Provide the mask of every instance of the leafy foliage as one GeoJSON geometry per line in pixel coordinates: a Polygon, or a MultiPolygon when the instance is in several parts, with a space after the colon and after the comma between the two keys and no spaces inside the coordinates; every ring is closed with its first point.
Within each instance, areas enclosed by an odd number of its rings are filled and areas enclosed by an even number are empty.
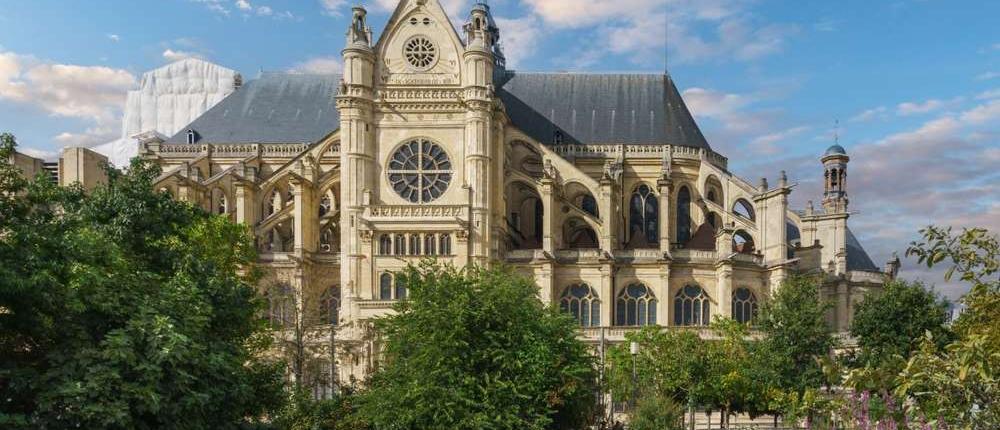
{"type": "Polygon", "coordinates": [[[79,187],[59,188],[43,180],[27,181],[15,179],[6,157],[14,144],[6,135],[0,148],[0,271],[0,402],[0,426],[7,428],[231,428],[274,407],[281,400],[280,366],[255,359],[268,344],[257,315],[258,304],[249,267],[255,256],[247,229],[151,190],[158,169],[136,160],[125,175],[109,169],[109,183],[87,194],[79,187]]]}
{"type": "Polygon", "coordinates": [[[683,430],[684,408],[673,399],[667,396],[656,394],[642,396],[637,402],[635,412],[631,418],[629,428],[632,430],[683,430]]]}
{"type": "Polygon", "coordinates": [[[377,327],[384,343],[384,360],[360,400],[360,414],[376,428],[420,429],[429,428],[469,429],[575,429],[585,427],[594,404],[594,362],[584,344],[577,339],[576,322],[556,309],[544,307],[537,297],[537,288],[534,283],[505,269],[468,268],[461,270],[431,262],[425,262],[419,267],[410,267],[399,277],[409,287],[408,299],[397,304],[397,314],[378,321],[377,327]]]}
{"type": "Polygon", "coordinates": [[[799,393],[800,397],[809,388],[817,389],[823,386],[826,380],[819,360],[829,355],[835,343],[825,319],[829,304],[820,300],[818,279],[804,276],[793,276],[782,283],[782,285],[762,307],[758,320],[758,327],[764,335],[764,347],[775,361],[774,365],[777,373],[777,386],[783,390],[799,393]]]}
{"type": "Polygon", "coordinates": [[[860,349],[858,359],[861,366],[897,368],[909,357],[911,352],[919,346],[924,333],[929,332],[941,347],[952,337],[945,325],[948,320],[948,302],[919,282],[913,283],[897,280],[886,284],[881,292],[870,292],[856,309],[851,328],[851,334],[856,338],[860,349]]]}
{"type": "Polygon", "coordinates": [[[302,390],[297,390],[292,393],[289,400],[282,409],[278,411],[270,425],[274,428],[286,430],[365,430],[370,428],[357,413],[356,394],[350,390],[346,389],[335,393],[332,399],[314,399],[308,391],[302,390]]]}

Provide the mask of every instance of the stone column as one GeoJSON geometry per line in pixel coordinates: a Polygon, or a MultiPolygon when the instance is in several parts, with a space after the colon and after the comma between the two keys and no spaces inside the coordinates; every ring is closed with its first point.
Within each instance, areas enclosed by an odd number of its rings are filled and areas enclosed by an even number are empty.
{"type": "Polygon", "coordinates": [[[304,180],[293,178],[290,182],[293,187],[294,211],[294,228],[295,252],[301,255],[304,252],[311,253],[316,252],[318,241],[318,209],[314,191],[311,184],[304,180]]]}
{"type": "Polygon", "coordinates": [[[718,305],[718,312],[714,314],[724,317],[732,317],[732,278],[733,270],[731,261],[727,260],[722,260],[716,266],[716,298],[718,305]]]}
{"type": "Polygon", "coordinates": [[[618,224],[618,218],[615,214],[614,205],[614,182],[607,178],[602,178],[600,182],[599,196],[596,196],[598,205],[598,211],[601,216],[602,224],[600,234],[600,240],[602,249],[611,254],[618,246],[616,239],[616,228],[618,224]]]}
{"type": "Polygon", "coordinates": [[[670,216],[672,192],[672,180],[665,178],[657,181],[659,204],[658,212],[659,212],[658,222],[660,249],[664,254],[669,255],[671,242],[670,225],[670,216]]]}
{"type": "Polygon", "coordinates": [[[655,291],[657,299],[657,321],[658,325],[665,326],[671,325],[673,320],[672,309],[672,298],[670,284],[670,275],[671,271],[669,263],[660,265],[660,285],[655,291]]]}
{"type": "Polygon", "coordinates": [[[555,240],[555,234],[556,208],[554,182],[551,178],[546,177],[541,180],[540,198],[543,204],[543,222],[542,249],[550,255],[554,255],[557,244],[555,240]]]}
{"type": "Polygon", "coordinates": [[[256,204],[254,188],[251,184],[240,181],[234,183],[234,188],[236,216],[236,221],[252,227],[257,222],[256,209],[259,206],[256,204]]]}
{"type": "Polygon", "coordinates": [[[613,289],[614,285],[612,278],[614,276],[612,264],[606,264],[601,266],[601,284],[599,287],[599,293],[601,301],[601,320],[602,326],[611,326],[615,325],[613,319],[614,293],[613,289]]]}

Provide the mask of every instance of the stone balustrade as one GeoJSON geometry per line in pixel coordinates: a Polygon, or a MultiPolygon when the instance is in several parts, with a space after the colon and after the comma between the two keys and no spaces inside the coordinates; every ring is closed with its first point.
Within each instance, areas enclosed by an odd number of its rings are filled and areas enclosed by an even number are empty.
{"type": "MultiPolygon", "coordinates": [[[[693,159],[699,159],[703,156],[712,164],[723,169],[727,169],[728,159],[710,150],[683,146],[665,145],[624,145],[624,157],[651,158],[661,158],[669,152],[672,158],[693,159]]],[[[555,145],[548,147],[563,157],[588,158],[615,158],[622,154],[622,145],[585,145],[567,144],[565,145],[555,145]]]]}
{"type": "Polygon", "coordinates": [[[431,218],[463,218],[467,216],[467,206],[463,205],[372,205],[365,208],[365,217],[370,219],[387,218],[397,219],[404,218],[418,218],[422,219],[431,218]]]}

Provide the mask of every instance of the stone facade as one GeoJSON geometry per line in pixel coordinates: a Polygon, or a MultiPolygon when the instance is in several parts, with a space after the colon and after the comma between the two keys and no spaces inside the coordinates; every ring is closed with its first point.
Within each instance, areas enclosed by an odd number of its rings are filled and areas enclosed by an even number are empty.
{"type": "MultiPolygon", "coordinates": [[[[140,155],[157,162],[164,170],[156,188],[252,227],[260,250],[260,263],[269,273],[260,287],[270,295],[272,319],[320,308],[336,348],[338,378],[362,378],[371,370],[377,345],[366,322],[389,311],[406,289],[394,283],[393,272],[428,255],[455,265],[507,263],[536,280],[542,301],[561,305],[581,322],[581,337],[591,343],[622,341],[624,333],[643,325],[700,329],[714,314],[749,319],[760,302],[794,272],[816,272],[825,275],[824,296],[836,304],[828,319],[837,331],[846,331],[856,302],[870,289],[880,287],[886,276],[871,262],[847,227],[847,153],[830,149],[816,169],[827,178],[822,209],[791,210],[787,201],[792,188],[782,173],[774,185],[753,185],[727,171],[727,159],[704,143],[669,76],[548,77],[579,93],[578,80],[592,82],[616,104],[630,96],[616,85],[651,85],[666,94],[662,104],[647,108],[542,109],[514,91],[499,45],[500,34],[486,5],[475,5],[460,37],[437,0],[402,0],[376,42],[362,8],[355,8],[343,55],[343,76],[322,78],[265,76],[244,86],[170,140],[152,135],[142,141],[140,155]],[[290,138],[259,137],[285,127],[290,138]],[[306,110],[302,97],[321,98],[306,110]],[[273,302],[284,291],[293,299],[273,302]]],[[[555,105],[576,94],[552,94],[555,105]]]]}

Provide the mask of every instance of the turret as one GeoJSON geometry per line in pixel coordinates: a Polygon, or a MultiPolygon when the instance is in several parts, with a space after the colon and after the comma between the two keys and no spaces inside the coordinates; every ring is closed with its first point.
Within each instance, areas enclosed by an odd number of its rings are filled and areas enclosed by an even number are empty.
{"type": "Polygon", "coordinates": [[[470,13],[469,22],[465,24],[464,28],[466,35],[466,48],[463,57],[466,69],[463,85],[467,87],[471,86],[492,87],[494,68],[498,66],[502,67],[503,58],[498,49],[499,35],[499,30],[490,12],[489,6],[483,3],[477,3],[470,13]]]}
{"type": "Polygon", "coordinates": [[[838,144],[836,144],[828,148],[821,159],[824,169],[824,191],[823,206],[827,213],[842,213],[847,212],[848,199],[846,189],[847,165],[850,159],[847,154],[845,149],[838,144]]]}

